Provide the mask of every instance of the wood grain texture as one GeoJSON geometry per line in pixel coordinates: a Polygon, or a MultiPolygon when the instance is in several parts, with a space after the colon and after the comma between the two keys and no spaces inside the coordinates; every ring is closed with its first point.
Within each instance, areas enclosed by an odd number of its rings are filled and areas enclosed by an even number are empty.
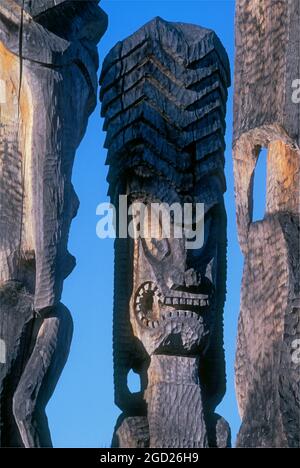
{"type": "Polygon", "coordinates": [[[300,120],[300,106],[292,101],[292,81],[300,77],[300,5],[298,1],[272,1],[238,0],[236,4],[236,51],[234,117],[234,137],[233,150],[237,219],[240,244],[245,258],[241,294],[241,301],[236,359],[236,388],[242,423],[237,442],[237,447],[299,447],[300,413],[299,363],[293,359],[294,344],[300,335],[299,321],[299,250],[300,120]],[[253,179],[261,148],[267,148],[266,210],[263,220],[253,222],[253,179]]]}
{"type": "Polygon", "coordinates": [[[213,412],[225,393],[225,366],[223,344],[223,308],[225,297],[226,259],[226,218],[223,197],[226,187],[224,172],[224,141],[227,88],[230,83],[229,62],[225,51],[214,32],[197,26],[180,23],[170,23],[157,17],[130,37],[119,43],[112,49],[104,61],[100,80],[101,88],[102,114],[105,120],[109,191],[112,202],[118,207],[120,194],[127,195],[129,205],[141,201],[149,207],[152,201],[169,204],[189,202],[205,204],[205,245],[193,256],[185,247],[184,241],[172,237],[168,239],[116,239],[115,248],[114,337],[113,347],[114,357],[115,401],[123,412],[117,423],[112,446],[123,447],[204,447],[229,445],[230,433],[227,423],[213,412]],[[131,368],[140,375],[142,391],[135,393],[129,391],[127,377],[131,368]]]}
{"type": "Polygon", "coordinates": [[[0,101],[0,225],[1,229],[0,248],[0,338],[6,343],[8,361],[1,365],[0,402],[0,446],[51,447],[51,439],[45,414],[45,407],[54,389],[69,352],[73,326],[70,313],[60,302],[64,280],[75,266],[75,259],[68,252],[67,247],[70,224],[77,211],[79,203],[71,182],[72,168],[76,150],[85,132],[88,118],[96,104],[98,56],[97,43],[106,28],[107,18],[95,0],[85,2],[44,0],[30,1],[8,0],[0,3],[0,78],[5,94],[0,101]]]}
{"type": "Polygon", "coordinates": [[[299,125],[300,107],[292,102],[292,84],[294,80],[299,78],[299,54],[300,49],[299,22],[300,6],[298,0],[237,0],[236,5],[236,18],[235,25],[236,45],[235,68],[234,129],[234,142],[247,132],[268,125],[281,127],[300,147],[299,125]]]}

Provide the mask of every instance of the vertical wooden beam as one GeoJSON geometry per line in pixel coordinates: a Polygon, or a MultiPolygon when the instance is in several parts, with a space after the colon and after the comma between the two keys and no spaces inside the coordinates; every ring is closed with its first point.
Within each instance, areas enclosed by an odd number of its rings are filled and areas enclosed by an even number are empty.
{"type": "Polygon", "coordinates": [[[7,0],[0,5],[0,271],[0,447],[47,447],[52,445],[45,410],[67,358],[71,341],[73,326],[70,313],[60,302],[64,280],[75,266],[75,259],[68,253],[67,246],[70,225],[78,207],[78,200],[71,182],[72,168],[76,150],[85,132],[88,119],[96,104],[97,90],[97,44],[106,29],[107,17],[95,1],[38,0],[34,2],[19,0],[7,0]]]}
{"type": "Polygon", "coordinates": [[[242,287],[236,362],[236,388],[242,423],[237,442],[237,447],[299,447],[300,423],[299,362],[293,356],[300,336],[299,245],[300,113],[300,105],[295,98],[295,86],[300,80],[300,3],[295,0],[279,1],[236,0],[236,43],[234,110],[234,135],[233,150],[237,221],[240,244],[245,258],[242,287]],[[265,216],[262,220],[253,222],[253,180],[256,164],[261,148],[267,148],[267,195],[265,216]]]}

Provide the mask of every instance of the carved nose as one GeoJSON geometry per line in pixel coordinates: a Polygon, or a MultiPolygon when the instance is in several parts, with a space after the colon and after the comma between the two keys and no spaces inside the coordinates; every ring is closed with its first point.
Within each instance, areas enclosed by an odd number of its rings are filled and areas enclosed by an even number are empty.
{"type": "Polygon", "coordinates": [[[176,270],[169,275],[167,282],[167,287],[170,289],[176,289],[182,287],[185,283],[185,273],[179,270],[176,270]]]}
{"type": "Polygon", "coordinates": [[[191,268],[185,272],[184,276],[185,281],[185,285],[188,287],[193,286],[197,286],[199,282],[199,280],[197,272],[192,268],[191,268]]]}
{"type": "Polygon", "coordinates": [[[199,274],[192,268],[190,268],[190,269],[184,272],[179,271],[179,270],[175,272],[170,276],[168,280],[167,285],[169,289],[181,289],[184,287],[198,286],[199,284],[199,274]]]}

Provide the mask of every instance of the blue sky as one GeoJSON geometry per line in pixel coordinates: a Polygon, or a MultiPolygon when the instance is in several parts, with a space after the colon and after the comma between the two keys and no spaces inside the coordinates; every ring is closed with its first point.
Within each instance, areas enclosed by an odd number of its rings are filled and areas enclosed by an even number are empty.
{"type": "MultiPolygon", "coordinates": [[[[104,136],[99,104],[90,120],[86,135],[77,153],[73,178],[73,182],[81,203],[79,213],[72,226],[69,247],[71,253],[77,257],[77,267],[69,278],[65,281],[63,301],[72,313],[75,328],[73,341],[69,359],[54,395],[47,409],[54,447],[109,447],[113,430],[119,411],[114,405],[113,396],[112,328],[113,260],[113,240],[99,240],[96,235],[96,208],[99,203],[107,201],[106,168],[104,164],[106,152],[103,148],[104,136]]],[[[109,17],[109,27],[99,46],[100,62],[116,42],[131,34],[155,16],[160,16],[166,20],[191,23],[215,30],[223,43],[229,56],[233,74],[234,44],[234,0],[102,0],[101,5],[109,17]]],[[[225,325],[225,344],[227,367],[227,393],[218,411],[230,424],[234,441],[240,424],[234,390],[234,360],[241,277],[243,261],[237,239],[235,213],[231,145],[232,131],[232,87],[229,91],[226,144],[226,173],[228,189],[225,197],[228,219],[228,268],[227,299],[224,313],[225,325]]],[[[257,218],[263,211],[263,180],[264,174],[263,169],[256,184],[259,195],[255,209],[257,218]]],[[[132,378],[131,385],[136,386],[136,379],[132,378]]]]}

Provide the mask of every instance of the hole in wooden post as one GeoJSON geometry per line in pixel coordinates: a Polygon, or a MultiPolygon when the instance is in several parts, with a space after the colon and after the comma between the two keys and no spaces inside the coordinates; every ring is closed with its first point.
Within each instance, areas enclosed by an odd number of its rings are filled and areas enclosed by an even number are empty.
{"type": "Polygon", "coordinates": [[[253,193],[253,213],[252,220],[253,222],[261,220],[264,218],[266,209],[266,197],[267,175],[267,148],[262,148],[258,157],[256,165],[254,174],[253,193]]]}
{"type": "Polygon", "coordinates": [[[131,370],[128,375],[127,380],[128,387],[131,393],[141,392],[141,387],[140,376],[131,370]]]}

